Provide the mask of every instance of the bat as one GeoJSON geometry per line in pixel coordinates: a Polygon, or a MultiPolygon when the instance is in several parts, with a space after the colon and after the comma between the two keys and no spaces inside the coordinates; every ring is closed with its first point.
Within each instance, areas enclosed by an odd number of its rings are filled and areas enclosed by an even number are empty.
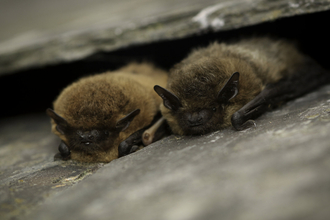
{"type": "Polygon", "coordinates": [[[142,143],[142,133],[148,128],[161,116],[159,110],[162,100],[153,90],[153,86],[156,84],[166,85],[168,74],[164,71],[146,63],[139,64],[132,63],[116,71],[98,74],[82,78],[65,88],[53,103],[54,110],[48,108],[46,112],[51,119],[52,127],[52,132],[59,136],[61,142],[58,149],[63,159],[71,159],[86,162],[108,162],[121,156],[126,155],[140,148],[137,146],[142,143]]]}
{"type": "Polygon", "coordinates": [[[180,62],[172,67],[166,88],[157,85],[153,88],[163,100],[161,107],[161,112],[174,133],[182,135],[198,135],[220,130],[232,125],[238,131],[246,129],[256,125],[254,120],[268,109],[279,105],[284,102],[299,96],[325,83],[330,81],[330,74],[318,64],[308,56],[299,52],[294,43],[281,39],[274,39],[266,37],[243,39],[234,43],[213,43],[206,47],[196,49],[180,62]]]}

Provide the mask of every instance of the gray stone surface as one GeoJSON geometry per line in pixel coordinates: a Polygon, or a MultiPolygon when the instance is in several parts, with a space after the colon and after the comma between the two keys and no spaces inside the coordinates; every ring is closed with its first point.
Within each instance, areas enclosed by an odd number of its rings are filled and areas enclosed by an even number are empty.
{"type": "MultiPolygon", "coordinates": [[[[50,131],[49,119],[44,115],[27,115],[0,120],[0,219],[144,219],[254,219],[330,219],[330,185],[330,85],[329,85],[267,113],[258,119],[256,128],[241,132],[235,131],[231,128],[200,137],[189,137],[171,136],[133,154],[116,160],[108,164],[89,164],[70,161],[54,161],[53,157],[57,150],[58,140],[50,131]]],[[[0,1],[0,75],[23,69],[78,60],[99,51],[111,51],[129,46],[185,37],[190,35],[212,31],[229,30],[290,16],[328,10],[330,0],[293,0],[289,1],[251,0],[217,1],[184,0],[176,1],[146,0],[128,1],[82,0],[51,1],[30,0],[0,1]]]]}
{"type": "Polygon", "coordinates": [[[79,60],[99,51],[111,51],[129,46],[154,42],[170,39],[176,39],[213,30],[217,31],[234,29],[290,16],[328,10],[330,6],[330,0],[275,0],[201,0],[140,0],[130,1],[116,0],[108,1],[104,0],[86,1],[70,0],[50,1],[32,0],[26,1],[20,0],[0,1],[0,75],[24,69],[79,60]]]}
{"type": "Polygon", "coordinates": [[[97,170],[103,164],[85,164],[72,161],[54,161],[54,155],[57,151],[58,141],[56,137],[50,133],[50,123],[48,118],[44,115],[29,115],[25,116],[1,120],[0,125],[0,219],[16,219],[17,216],[23,216],[33,209],[36,205],[41,204],[46,198],[51,197],[58,192],[70,187],[74,184],[80,181],[97,170]]]}
{"type": "Polygon", "coordinates": [[[330,219],[330,188],[330,84],[265,114],[256,120],[258,127],[240,132],[230,128],[203,136],[193,137],[171,136],[153,144],[133,154],[113,161],[107,164],[81,164],[73,162],[51,161],[56,148],[56,139],[49,133],[48,120],[45,116],[24,117],[9,119],[1,123],[0,144],[1,169],[0,174],[0,213],[1,219],[9,219],[14,216],[20,219],[136,219],[146,220],[163,219],[232,219],[274,220],[283,219],[330,219]],[[88,177],[74,185],[87,174],[88,177]]]}

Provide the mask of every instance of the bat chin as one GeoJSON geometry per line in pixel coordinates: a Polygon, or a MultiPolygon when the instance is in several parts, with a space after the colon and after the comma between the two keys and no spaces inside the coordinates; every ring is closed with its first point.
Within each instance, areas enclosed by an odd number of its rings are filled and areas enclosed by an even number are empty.
{"type": "Polygon", "coordinates": [[[99,151],[103,150],[94,142],[88,141],[84,142],[82,142],[74,148],[74,150],[84,152],[88,154],[93,154],[98,151],[99,151]]]}
{"type": "Polygon", "coordinates": [[[83,141],[85,142],[81,142],[82,147],[83,146],[87,146],[92,145],[95,143],[91,141],[83,141]]]}
{"type": "Polygon", "coordinates": [[[200,124],[202,125],[190,126],[186,126],[184,130],[186,135],[201,135],[206,134],[211,132],[210,128],[204,124],[200,124]]]}

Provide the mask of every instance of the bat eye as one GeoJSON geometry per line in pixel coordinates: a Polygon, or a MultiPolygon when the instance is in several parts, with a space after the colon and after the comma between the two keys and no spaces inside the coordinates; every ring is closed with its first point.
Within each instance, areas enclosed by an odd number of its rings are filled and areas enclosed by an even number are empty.
{"type": "Polygon", "coordinates": [[[109,135],[109,132],[108,131],[104,131],[105,136],[106,135],[109,135]]]}
{"type": "Polygon", "coordinates": [[[217,109],[215,107],[211,109],[214,111],[214,113],[217,109]]]}

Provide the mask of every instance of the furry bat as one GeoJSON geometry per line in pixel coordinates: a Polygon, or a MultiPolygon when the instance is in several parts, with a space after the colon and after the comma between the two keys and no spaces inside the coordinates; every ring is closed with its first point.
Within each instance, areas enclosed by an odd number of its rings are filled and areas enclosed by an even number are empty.
{"type": "Polygon", "coordinates": [[[292,43],[284,40],[276,40],[265,37],[263,38],[253,38],[242,40],[232,44],[214,43],[205,48],[196,49],[186,58],[172,68],[167,85],[167,89],[157,85],[153,88],[163,100],[161,111],[174,133],[182,135],[194,135],[203,134],[222,129],[231,125],[237,130],[242,130],[255,125],[254,119],[263,113],[270,107],[279,105],[283,102],[301,95],[329,81],[330,74],[309,57],[300,53],[292,43]]]}
{"type": "Polygon", "coordinates": [[[161,84],[165,86],[168,77],[167,73],[148,64],[137,64],[133,63],[116,71],[85,77],[72,84],[65,88],[53,103],[54,109],[47,109],[47,114],[51,117],[52,131],[62,139],[59,150],[63,158],[69,158],[80,161],[89,162],[109,162],[114,159],[127,154],[137,149],[136,144],[142,143],[142,133],[152,123],[156,120],[155,116],[159,113],[159,107],[162,100],[153,90],[154,84],[161,84]],[[124,145],[119,146],[122,141],[124,145]]]}

